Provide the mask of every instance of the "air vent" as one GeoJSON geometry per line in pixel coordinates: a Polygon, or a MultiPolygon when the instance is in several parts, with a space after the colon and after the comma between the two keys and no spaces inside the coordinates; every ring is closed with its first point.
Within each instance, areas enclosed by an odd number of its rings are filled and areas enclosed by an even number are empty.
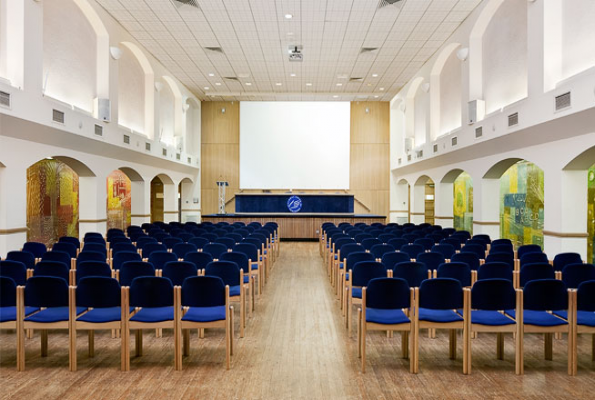
{"type": "Polygon", "coordinates": [[[402,1],[403,0],[379,0],[378,7],[379,8],[381,8],[398,3],[402,1]]]}
{"type": "Polygon", "coordinates": [[[145,145],[145,150],[147,151],[151,151],[151,144],[150,142],[146,142],[145,145]]]}
{"type": "Polygon", "coordinates": [[[372,53],[378,51],[378,47],[362,47],[360,51],[360,54],[367,54],[372,53]]]}
{"type": "Polygon", "coordinates": [[[365,79],[361,77],[351,77],[350,79],[349,77],[349,82],[361,82],[365,79]]]}
{"type": "Polygon", "coordinates": [[[95,135],[99,136],[103,136],[103,126],[96,124],[94,126],[94,131],[95,135]]]}
{"type": "Polygon", "coordinates": [[[181,155],[182,154],[178,153],[176,155],[176,160],[181,160],[181,155]]]}
{"type": "Polygon", "coordinates": [[[411,161],[412,157],[410,154],[408,155],[407,156],[407,161],[411,161]]]}
{"type": "Polygon", "coordinates": [[[458,137],[454,136],[456,137],[452,137],[451,140],[451,144],[452,146],[456,146],[458,143],[458,137]]]}
{"type": "Polygon", "coordinates": [[[188,157],[187,159],[187,163],[190,164],[191,164],[192,159],[190,158],[192,157],[188,157]]]}
{"type": "Polygon", "coordinates": [[[402,163],[402,158],[398,158],[398,165],[401,165],[402,163]]]}
{"type": "Polygon", "coordinates": [[[555,110],[558,111],[567,108],[571,106],[571,92],[566,92],[568,93],[565,93],[555,97],[555,110]]]}
{"type": "Polygon", "coordinates": [[[218,53],[222,54],[224,53],[222,48],[220,47],[205,47],[204,49],[210,52],[218,53]]]}
{"type": "Polygon", "coordinates": [[[416,158],[423,158],[423,150],[420,150],[416,152],[416,158]]]}
{"type": "Polygon", "coordinates": [[[172,2],[175,6],[179,8],[185,6],[191,6],[197,8],[199,8],[198,1],[196,0],[172,0],[172,2]]]}
{"type": "Polygon", "coordinates": [[[239,81],[238,77],[232,76],[228,77],[224,77],[222,78],[226,80],[239,81]]]}
{"type": "Polygon", "coordinates": [[[126,144],[130,144],[130,136],[128,135],[123,135],[123,142],[126,144]]]}
{"type": "Polygon", "coordinates": [[[508,127],[514,126],[518,124],[518,116],[519,118],[518,112],[508,116],[508,127]]]}
{"type": "Polygon", "coordinates": [[[64,124],[65,120],[65,116],[64,112],[54,109],[53,108],[52,119],[53,121],[59,123],[64,124]]]}
{"type": "Polygon", "coordinates": [[[482,137],[483,135],[483,128],[480,126],[475,129],[475,137],[478,138],[482,137]]]}
{"type": "Polygon", "coordinates": [[[433,146],[433,152],[436,153],[438,152],[438,146],[439,145],[435,144],[433,146]]]}
{"type": "Polygon", "coordinates": [[[11,94],[3,91],[0,91],[0,105],[6,107],[10,107],[11,103],[11,94]]]}
{"type": "Polygon", "coordinates": [[[167,149],[165,148],[162,149],[162,154],[163,156],[167,156],[167,149]]]}

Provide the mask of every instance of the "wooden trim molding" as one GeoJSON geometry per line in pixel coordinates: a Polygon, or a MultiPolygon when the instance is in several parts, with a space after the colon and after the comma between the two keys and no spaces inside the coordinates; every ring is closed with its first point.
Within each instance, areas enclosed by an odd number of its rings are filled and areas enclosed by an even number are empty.
{"type": "Polygon", "coordinates": [[[94,220],[88,219],[89,220],[79,219],[79,223],[100,223],[107,222],[107,219],[98,219],[94,220]]]}
{"type": "Polygon", "coordinates": [[[491,221],[484,221],[486,222],[479,221],[475,221],[474,219],[473,224],[474,224],[486,226],[499,226],[500,224],[500,222],[498,221],[495,222],[491,221]]]}
{"type": "Polygon", "coordinates": [[[151,214],[131,214],[131,218],[147,218],[151,217],[151,214]]]}
{"type": "Polygon", "coordinates": [[[425,216],[425,212],[410,212],[409,214],[411,215],[424,216],[425,216]]]}
{"type": "Polygon", "coordinates": [[[452,220],[454,220],[454,217],[452,216],[434,216],[435,219],[452,220]]]}
{"type": "Polygon", "coordinates": [[[181,209],[182,212],[199,212],[202,210],[198,209],[181,209]]]}
{"type": "Polygon", "coordinates": [[[407,210],[390,210],[390,213],[409,213],[409,211],[407,210]]]}
{"type": "Polygon", "coordinates": [[[588,238],[588,233],[565,233],[549,231],[544,230],[543,233],[545,236],[549,236],[561,238],[588,238]]]}
{"type": "Polygon", "coordinates": [[[164,214],[177,214],[180,212],[178,211],[164,211],[164,214]]]}
{"type": "Polygon", "coordinates": [[[0,229],[0,235],[7,235],[19,233],[24,233],[28,231],[28,229],[27,227],[23,227],[21,228],[16,228],[4,229],[0,229]]]}

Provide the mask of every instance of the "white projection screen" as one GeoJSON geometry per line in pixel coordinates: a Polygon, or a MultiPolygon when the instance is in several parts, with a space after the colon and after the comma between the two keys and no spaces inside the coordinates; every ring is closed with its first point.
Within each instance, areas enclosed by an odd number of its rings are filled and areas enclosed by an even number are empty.
{"type": "Polygon", "coordinates": [[[240,189],[349,189],[350,147],[350,102],[240,102],[240,189]]]}

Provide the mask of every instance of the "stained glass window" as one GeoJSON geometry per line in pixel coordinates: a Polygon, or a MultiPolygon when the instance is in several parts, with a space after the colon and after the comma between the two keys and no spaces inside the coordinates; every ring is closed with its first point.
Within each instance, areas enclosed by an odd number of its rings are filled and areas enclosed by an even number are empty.
{"type": "Polygon", "coordinates": [[[115,228],[125,230],[131,223],[131,181],[121,170],[115,170],[107,177],[107,228],[110,229],[115,228]]]}
{"type": "Polygon", "coordinates": [[[458,230],[465,230],[473,234],[473,184],[471,176],[465,172],[463,172],[458,176],[453,185],[454,198],[453,205],[453,214],[454,216],[453,227],[458,230]]]}

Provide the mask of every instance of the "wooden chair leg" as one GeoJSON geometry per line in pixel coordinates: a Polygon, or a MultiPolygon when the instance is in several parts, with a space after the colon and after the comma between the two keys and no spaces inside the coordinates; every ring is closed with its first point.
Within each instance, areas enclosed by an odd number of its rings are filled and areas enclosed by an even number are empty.
{"type": "Polygon", "coordinates": [[[48,355],[48,331],[44,329],[40,331],[41,345],[41,356],[43,357],[47,357],[48,355]]]}
{"type": "Polygon", "coordinates": [[[504,358],[504,337],[503,333],[499,332],[497,334],[497,359],[499,360],[503,360],[504,358]]]}
{"type": "Polygon", "coordinates": [[[230,343],[230,353],[233,357],[234,351],[234,339],[235,333],[234,316],[234,312],[233,307],[229,307],[231,308],[230,313],[231,332],[230,343]]]}
{"type": "Polygon", "coordinates": [[[402,359],[403,358],[405,359],[409,358],[409,332],[405,331],[404,330],[401,334],[402,359]]]}
{"type": "Polygon", "coordinates": [[[143,334],[142,329],[137,329],[135,333],[135,356],[138,357],[142,356],[142,344],[143,334]]]}
{"type": "Polygon", "coordinates": [[[26,335],[27,339],[32,339],[34,334],[34,330],[32,329],[27,329],[26,331],[26,335]]]}
{"type": "Polygon", "coordinates": [[[231,348],[231,332],[230,334],[232,324],[231,319],[232,318],[229,318],[226,325],[226,369],[229,370],[230,368],[231,348]]]}
{"type": "Polygon", "coordinates": [[[187,357],[188,355],[189,357],[190,337],[190,330],[188,329],[184,329],[183,332],[183,355],[187,357]]]}
{"type": "Polygon", "coordinates": [[[121,371],[130,371],[130,347],[129,349],[130,341],[130,330],[124,327],[121,332],[121,371]]]}
{"type": "Polygon", "coordinates": [[[362,310],[360,307],[358,310],[357,335],[357,340],[358,340],[357,344],[358,348],[358,358],[361,358],[361,334],[362,314],[362,310]]]}
{"type": "Polygon", "coordinates": [[[553,334],[551,333],[545,333],[544,336],[544,347],[545,359],[551,361],[553,358],[553,334]]]}
{"type": "Polygon", "coordinates": [[[454,328],[449,331],[449,358],[452,360],[456,360],[457,354],[457,332],[454,328]]]}
{"type": "Polygon", "coordinates": [[[592,337],[592,361],[595,361],[595,334],[593,334],[592,337]]]}
{"type": "Polygon", "coordinates": [[[90,358],[94,357],[94,330],[89,330],[88,333],[88,354],[90,358]]]}
{"type": "Polygon", "coordinates": [[[361,335],[361,365],[362,373],[365,373],[366,352],[366,325],[365,321],[362,321],[361,328],[360,327],[361,335]]]}
{"type": "Polygon", "coordinates": [[[199,329],[199,337],[200,339],[204,339],[205,335],[205,329],[199,329]]]}
{"type": "Polygon", "coordinates": [[[162,336],[162,330],[161,328],[157,328],[155,331],[155,337],[157,338],[161,338],[162,336]]]}
{"type": "Polygon", "coordinates": [[[76,330],[71,327],[69,329],[69,370],[72,372],[76,372],[77,368],[77,354],[76,350],[77,346],[76,343],[76,330]]]}
{"type": "Polygon", "coordinates": [[[515,342],[515,373],[518,375],[524,375],[524,329],[522,326],[519,328],[517,327],[516,337],[515,342]]]}
{"type": "Polygon", "coordinates": [[[244,338],[245,318],[245,300],[242,295],[240,301],[240,338],[244,338]]]}
{"type": "Polygon", "coordinates": [[[17,333],[16,331],[17,337],[17,371],[25,371],[25,331],[22,327],[22,321],[17,320],[17,333]]]}

